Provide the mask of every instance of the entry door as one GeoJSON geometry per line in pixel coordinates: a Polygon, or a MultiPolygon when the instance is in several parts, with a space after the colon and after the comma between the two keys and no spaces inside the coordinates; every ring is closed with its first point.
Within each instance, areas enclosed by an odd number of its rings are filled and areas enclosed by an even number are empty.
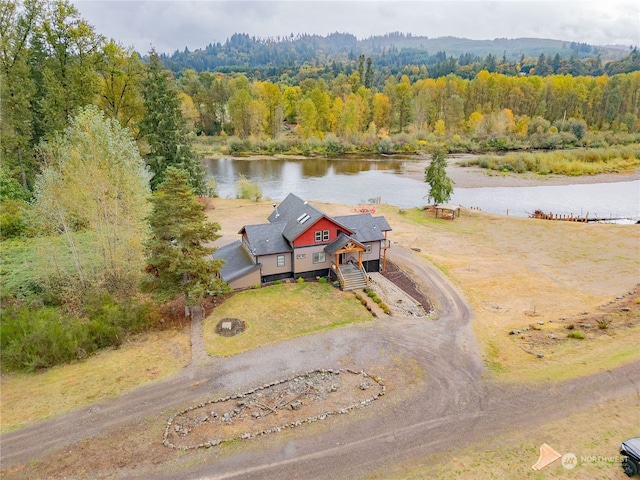
{"type": "Polygon", "coordinates": [[[339,264],[344,266],[346,258],[346,254],[345,253],[341,253],[340,255],[339,253],[339,264]]]}

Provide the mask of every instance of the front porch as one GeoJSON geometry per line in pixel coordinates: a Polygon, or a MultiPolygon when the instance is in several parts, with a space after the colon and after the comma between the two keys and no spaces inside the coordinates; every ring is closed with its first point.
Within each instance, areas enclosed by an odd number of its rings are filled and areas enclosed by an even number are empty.
{"type": "Polygon", "coordinates": [[[363,266],[363,254],[366,250],[366,246],[355,240],[341,232],[333,243],[329,244],[324,251],[329,255],[335,256],[332,264],[331,271],[335,274],[340,284],[342,290],[352,290],[366,287],[368,283],[368,279],[367,274],[363,266]]]}
{"type": "Polygon", "coordinates": [[[358,269],[355,265],[347,263],[347,264],[339,266],[333,265],[332,270],[336,275],[337,279],[340,283],[341,290],[348,291],[365,288],[368,284],[368,277],[364,268],[358,269]]]}

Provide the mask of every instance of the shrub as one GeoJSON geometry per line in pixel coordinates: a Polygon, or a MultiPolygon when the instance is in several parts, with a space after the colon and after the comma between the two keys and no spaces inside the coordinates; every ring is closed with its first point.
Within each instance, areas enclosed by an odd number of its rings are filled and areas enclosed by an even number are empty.
{"type": "Polygon", "coordinates": [[[378,153],[383,154],[393,154],[395,151],[395,146],[391,139],[387,137],[386,137],[384,138],[383,138],[378,142],[377,147],[378,153]]]}
{"type": "Polygon", "coordinates": [[[236,197],[239,199],[254,199],[257,203],[262,197],[262,192],[260,187],[256,184],[247,178],[243,175],[241,175],[235,185],[236,189],[236,197]]]}
{"type": "Polygon", "coordinates": [[[330,135],[332,136],[327,136],[324,142],[324,151],[326,155],[331,155],[333,156],[338,155],[342,155],[344,152],[344,148],[337,137],[330,135]]]}
{"type": "Polygon", "coordinates": [[[574,331],[576,330],[569,332],[567,336],[568,338],[579,339],[581,340],[585,338],[585,334],[580,331],[574,331]]]}
{"type": "Polygon", "coordinates": [[[0,203],[0,240],[21,236],[26,233],[27,227],[27,215],[28,205],[21,200],[6,199],[0,203]]]}
{"type": "Polygon", "coordinates": [[[205,193],[206,197],[213,198],[217,198],[219,195],[218,190],[218,186],[217,182],[214,177],[208,177],[205,183],[205,193]]]}
{"type": "Polygon", "coordinates": [[[24,306],[4,308],[2,312],[2,321],[0,325],[0,349],[2,350],[1,365],[4,370],[19,370],[32,372],[85,357],[102,348],[120,345],[128,334],[140,332],[150,327],[157,318],[151,305],[132,300],[118,303],[107,294],[88,296],[85,317],[81,317],[65,312],[60,308],[48,307],[36,308],[24,306]]]}
{"type": "Polygon", "coordinates": [[[250,150],[251,146],[251,142],[247,139],[243,140],[236,137],[232,137],[227,141],[227,145],[230,153],[235,154],[246,152],[250,150]]]}
{"type": "Polygon", "coordinates": [[[603,317],[602,319],[597,321],[598,328],[603,330],[608,328],[611,323],[611,320],[607,320],[603,315],[603,317]]]}
{"type": "Polygon", "coordinates": [[[328,279],[326,277],[322,277],[318,279],[318,283],[323,284],[324,284],[328,283],[328,279]]]}
{"type": "Polygon", "coordinates": [[[302,277],[298,277],[296,280],[296,282],[300,284],[305,282],[304,278],[302,277]]]}

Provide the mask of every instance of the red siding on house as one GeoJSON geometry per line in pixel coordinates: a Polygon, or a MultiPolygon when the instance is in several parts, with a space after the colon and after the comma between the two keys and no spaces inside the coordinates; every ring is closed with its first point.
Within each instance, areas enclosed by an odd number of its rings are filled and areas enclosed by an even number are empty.
{"type": "Polygon", "coordinates": [[[352,233],[327,218],[323,217],[310,227],[297,238],[294,241],[294,247],[302,247],[321,244],[327,244],[336,239],[339,232],[343,231],[348,234],[352,233]],[[329,230],[329,241],[315,242],[315,231],[329,230]]]}

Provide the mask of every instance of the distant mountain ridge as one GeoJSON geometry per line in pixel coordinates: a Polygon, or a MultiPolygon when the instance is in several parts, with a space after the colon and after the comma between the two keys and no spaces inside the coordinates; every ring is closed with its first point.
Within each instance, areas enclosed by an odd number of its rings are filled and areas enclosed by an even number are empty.
{"type": "Polygon", "coordinates": [[[551,39],[545,39],[528,37],[512,38],[496,38],[492,40],[478,40],[449,36],[431,38],[426,36],[416,36],[396,32],[387,35],[370,37],[358,42],[364,47],[370,49],[370,53],[378,52],[381,47],[416,48],[431,51],[444,51],[449,55],[458,56],[468,53],[483,56],[490,54],[497,56],[506,55],[507,59],[518,59],[523,55],[536,57],[543,53],[547,56],[558,54],[565,59],[575,55],[579,58],[586,58],[600,54],[604,60],[619,59],[629,53],[629,48],[625,46],[596,46],[583,43],[551,39]]]}
{"type": "Polygon", "coordinates": [[[254,37],[244,33],[236,33],[223,43],[208,44],[204,49],[176,51],[172,55],[162,54],[162,59],[166,66],[176,72],[188,68],[198,71],[241,71],[256,68],[271,68],[294,67],[306,64],[318,66],[330,63],[355,62],[361,54],[370,57],[376,66],[396,69],[406,65],[432,65],[454,59],[463,65],[484,59],[488,56],[507,62],[519,62],[524,59],[536,59],[542,55],[549,59],[558,55],[561,59],[577,61],[596,58],[599,64],[622,59],[630,53],[629,48],[624,46],[595,46],[583,43],[549,39],[527,38],[497,38],[493,40],[475,40],[448,36],[433,38],[396,32],[370,37],[360,40],[353,34],[336,32],[325,36],[304,34],[265,38],[254,37]]]}

